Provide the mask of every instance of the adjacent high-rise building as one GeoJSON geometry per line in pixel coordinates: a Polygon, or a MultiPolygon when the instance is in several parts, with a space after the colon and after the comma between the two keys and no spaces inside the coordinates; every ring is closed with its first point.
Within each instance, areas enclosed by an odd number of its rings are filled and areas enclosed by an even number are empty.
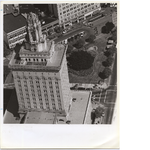
{"type": "Polygon", "coordinates": [[[19,112],[38,111],[42,111],[63,114],[61,115],[67,116],[71,99],[69,82],[67,66],[66,58],[65,53],[68,46],[60,44],[55,45],[55,43],[46,39],[45,35],[41,34],[41,27],[38,19],[36,15],[31,12],[27,18],[28,26],[29,42],[22,46],[19,53],[18,58],[15,58],[16,54],[14,53],[10,62],[9,65],[12,71],[17,95],[19,107],[19,112]]]}
{"type": "Polygon", "coordinates": [[[20,43],[21,44],[25,39],[27,33],[26,29],[27,25],[26,19],[25,17],[21,15],[15,16],[12,14],[8,14],[4,15],[4,39],[5,43],[10,47],[8,48],[13,48],[17,45],[16,44],[20,43]]]}
{"type": "Polygon", "coordinates": [[[66,27],[72,23],[87,19],[88,17],[92,16],[93,13],[98,10],[102,10],[101,9],[100,3],[60,3],[56,5],[58,6],[57,7],[59,19],[59,24],[64,26],[65,27],[66,27]]]}

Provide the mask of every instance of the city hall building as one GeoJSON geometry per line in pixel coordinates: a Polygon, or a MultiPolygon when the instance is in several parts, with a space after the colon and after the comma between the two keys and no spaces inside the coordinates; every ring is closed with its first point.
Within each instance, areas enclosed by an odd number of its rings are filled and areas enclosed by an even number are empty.
{"type": "Polygon", "coordinates": [[[14,80],[17,96],[19,107],[19,112],[26,112],[30,111],[45,112],[57,113],[66,116],[69,114],[68,109],[71,102],[70,88],[69,83],[68,72],[66,58],[65,53],[68,46],[60,44],[55,45],[53,41],[46,40],[46,36],[42,34],[41,29],[41,25],[36,14],[30,13],[27,18],[28,25],[29,41],[28,43],[21,47],[19,54],[20,60],[15,59],[16,53],[14,53],[11,60],[9,64],[13,74],[14,80]]]}

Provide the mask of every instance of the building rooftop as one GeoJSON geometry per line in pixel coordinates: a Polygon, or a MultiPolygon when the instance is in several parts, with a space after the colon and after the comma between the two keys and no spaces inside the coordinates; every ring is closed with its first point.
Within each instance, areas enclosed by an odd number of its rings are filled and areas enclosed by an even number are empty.
{"type": "MultiPolygon", "coordinates": [[[[66,50],[66,46],[61,44],[56,44],[58,45],[55,45],[53,49],[54,49],[54,52],[52,56],[51,55],[51,59],[49,55],[49,57],[47,61],[46,59],[46,62],[45,63],[41,62],[34,64],[36,63],[30,63],[30,64],[26,62],[23,62],[20,60],[15,59],[15,55],[17,54],[14,53],[11,60],[9,64],[9,68],[10,67],[14,69],[20,69],[18,68],[25,69],[30,70],[30,69],[34,70],[35,69],[41,69],[39,70],[43,69],[46,70],[48,69],[53,70],[51,69],[58,70],[59,70],[61,66],[62,61],[66,50]]],[[[45,57],[47,59],[48,56],[45,56],[44,57],[44,53],[41,52],[41,56],[40,56],[40,52],[34,52],[35,57],[43,58],[45,57]],[[39,56],[36,55],[38,55],[39,53],[39,56]]],[[[28,51],[28,53],[31,57],[30,52],[30,51],[28,51]]],[[[33,53],[32,51],[31,54],[33,53]]]]}
{"type": "Polygon", "coordinates": [[[27,124],[55,124],[56,120],[56,117],[54,113],[44,112],[28,112],[26,116],[25,121],[24,123],[27,124]]]}
{"type": "MultiPolygon", "coordinates": [[[[18,108],[19,110],[17,99],[16,92],[13,92],[11,96],[8,104],[7,109],[4,115],[4,123],[7,124],[18,124],[22,123],[29,124],[66,124],[67,122],[66,117],[60,114],[58,114],[47,112],[34,112],[36,111],[31,112],[18,114],[18,108]],[[16,118],[20,116],[20,118],[16,119],[16,118]]],[[[68,120],[72,121],[71,122],[70,124],[82,124],[86,123],[90,124],[91,121],[90,114],[92,110],[90,106],[91,102],[91,92],[85,91],[74,91],[73,90],[72,97],[75,101],[72,102],[72,105],[69,114],[70,114],[68,120]]]]}
{"type": "Polygon", "coordinates": [[[91,102],[91,92],[87,91],[73,91],[72,94],[72,99],[73,99],[71,108],[69,114],[69,119],[67,119],[71,121],[71,124],[84,124],[84,122],[85,124],[85,120],[89,120],[89,121],[86,121],[86,122],[90,122],[90,120],[90,116],[89,118],[86,118],[87,114],[89,111],[88,109],[91,102]]]}
{"type": "Polygon", "coordinates": [[[6,14],[8,15],[4,15],[4,31],[7,33],[11,32],[27,25],[27,23],[25,17],[21,15],[15,16],[12,14],[6,14]]]}

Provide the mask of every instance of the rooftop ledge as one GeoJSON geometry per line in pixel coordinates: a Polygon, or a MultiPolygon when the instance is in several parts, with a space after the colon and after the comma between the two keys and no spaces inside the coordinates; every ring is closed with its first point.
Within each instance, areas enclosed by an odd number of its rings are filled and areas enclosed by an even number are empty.
{"type": "MultiPolygon", "coordinates": [[[[10,61],[9,66],[8,64],[9,68],[10,68],[14,70],[22,69],[25,70],[46,70],[44,71],[48,70],[52,70],[56,71],[60,70],[63,58],[67,48],[67,45],[65,46],[61,44],[57,44],[56,46],[55,44],[54,53],[51,58],[47,61],[45,65],[34,65],[32,62],[31,65],[27,65],[27,63],[25,64],[19,64],[15,62],[17,62],[17,58],[16,60],[15,57],[16,53],[14,52],[10,61]]],[[[35,53],[35,55],[37,54],[39,53],[35,53]]],[[[28,54],[30,54],[29,52],[28,54]]],[[[43,58],[42,56],[41,58],[43,58]]]]}

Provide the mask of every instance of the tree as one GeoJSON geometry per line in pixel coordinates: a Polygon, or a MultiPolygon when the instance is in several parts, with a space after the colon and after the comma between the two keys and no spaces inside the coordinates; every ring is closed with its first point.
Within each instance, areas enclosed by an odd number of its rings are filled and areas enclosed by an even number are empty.
{"type": "Polygon", "coordinates": [[[114,55],[115,52],[116,54],[116,48],[117,47],[113,46],[110,48],[105,52],[104,53],[105,56],[109,57],[114,55]]]}
{"type": "Polygon", "coordinates": [[[48,31],[48,35],[51,35],[53,33],[53,29],[49,29],[48,31]]]}
{"type": "Polygon", "coordinates": [[[97,37],[95,35],[91,35],[84,41],[91,43],[93,43],[95,38],[97,37]]]}
{"type": "Polygon", "coordinates": [[[104,79],[108,78],[111,74],[111,69],[107,67],[103,70],[104,71],[99,73],[99,77],[102,79],[104,79]]]}
{"type": "Polygon", "coordinates": [[[114,59],[112,58],[114,57],[109,57],[105,60],[107,61],[102,62],[102,63],[104,67],[108,67],[112,65],[114,59]]]}
{"type": "Polygon", "coordinates": [[[83,51],[73,51],[69,57],[67,58],[68,66],[72,69],[78,71],[89,69],[91,67],[92,67],[94,59],[95,58],[88,53],[89,52],[83,51]]]}
{"type": "Polygon", "coordinates": [[[95,117],[98,118],[102,117],[104,113],[104,107],[100,106],[98,106],[95,110],[95,117]]]}
{"type": "Polygon", "coordinates": [[[82,39],[79,39],[73,46],[78,49],[83,47],[85,43],[86,42],[82,39]]]}
{"type": "Polygon", "coordinates": [[[54,29],[55,32],[58,33],[62,33],[63,30],[62,27],[58,26],[57,25],[54,29]]]}
{"type": "Polygon", "coordinates": [[[105,24],[106,25],[102,27],[101,32],[105,34],[111,33],[109,32],[115,27],[113,23],[112,22],[108,22],[105,24]]]}
{"type": "Polygon", "coordinates": [[[67,53],[71,53],[72,49],[73,51],[73,46],[69,44],[67,49],[67,53]]]}
{"type": "Polygon", "coordinates": [[[101,29],[101,32],[105,34],[108,34],[109,33],[106,27],[107,26],[103,26],[101,29]]]}

